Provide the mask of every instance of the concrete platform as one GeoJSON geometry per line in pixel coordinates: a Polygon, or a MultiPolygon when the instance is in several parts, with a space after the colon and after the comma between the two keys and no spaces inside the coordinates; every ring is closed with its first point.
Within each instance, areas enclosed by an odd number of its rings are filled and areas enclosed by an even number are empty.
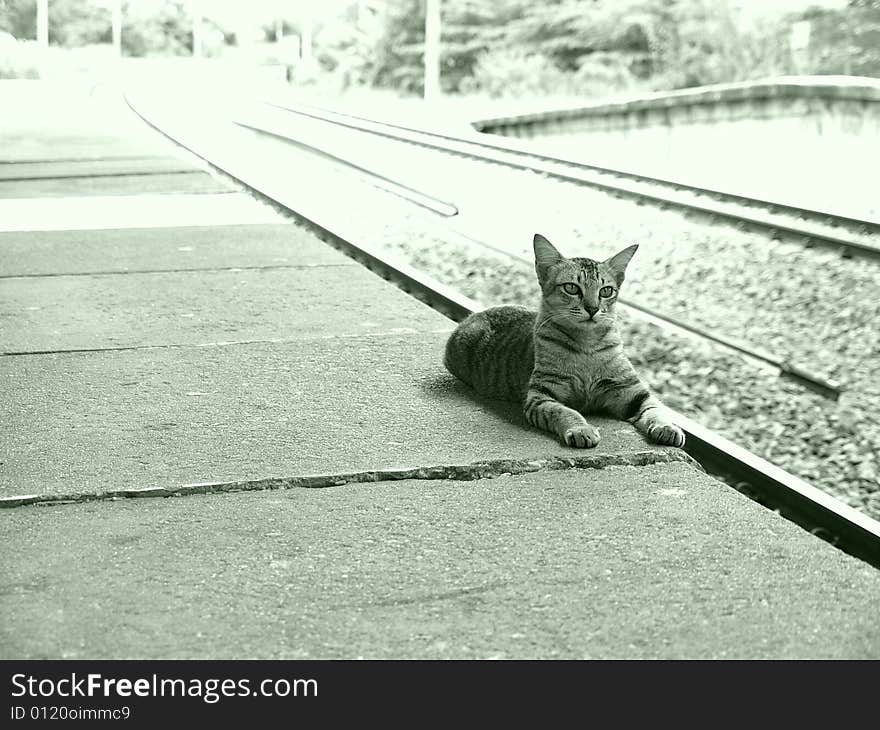
{"type": "Polygon", "coordinates": [[[0,541],[14,549],[1,552],[0,657],[34,658],[878,658],[880,650],[875,611],[880,599],[880,575],[684,463],[520,475],[471,482],[411,481],[330,488],[22,508],[0,515],[0,541]]]}
{"type": "Polygon", "coordinates": [[[180,156],[156,155],[151,156],[116,157],[66,160],[31,161],[14,163],[0,163],[0,181],[19,181],[43,179],[82,178],[93,178],[109,176],[192,172],[203,171],[191,161],[184,161],[180,156]]]}
{"type": "Polygon", "coordinates": [[[588,454],[563,446],[547,434],[527,429],[516,405],[479,403],[441,367],[442,351],[453,323],[293,225],[201,229],[173,228],[42,235],[4,234],[0,246],[21,254],[13,268],[19,275],[0,279],[0,338],[7,356],[0,359],[5,408],[13,415],[0,435],[0,447],[6,455],[0,469],[0,496],[39,495],[45,498],[82,498],[127,489],[179,490],[195,482],[257,482],[340,475],[351,481],[370,480],[379,474],[430,467],[465,475],[474,463],[477,473],[530,469],[547,459],[583,458],[593,465],[686,458],[680,451],[648,445],[628,424],[602,420],[603,443],[588,454]],[[255,267],[281,256],[289,263],[244,270],[234,268],[249,259],[255,267]],[[152,273],[118,273],[121,267],[158,266],[152,273]],[[181,270],[194,253],[201,267],[181,270]],[[109,267],[107,274],[81,273],[100,266],[109,267]]]}
{"type": "Polygon", "coordinates": [[[582,458],[594,465],[687,457],[678,450],[649,445],[627,423],[595,419],[603,440],[590,452],[564,447],[548,434],[526,428],[519,407],[474,401],[466,387],[444,372],[440,363],[445,335],[410,332],[405,334],[341,335],[327,339],[305,335],[291,342],[221,347],[181,348],[0,358],[3,410],[10,414],[0,434],[0,497],[28,494],[77,498],[119,489],[177,489],[191,483],[251,481],[345,474],[350,481],[365,481],[395,470],[440,466],[478,473],[540,468],[540,459],[582,458]]]}
{"type": "Polygon", "coordinates": [[[217,193],[233,190],[229,185],[204,172],[203,171],[161,174],[110,175],[91,178],[64,178],[30,179],[23,181],[0,181],[0,198],[19,198],[50,197],[125,195],[133,193],[217,193]]]}
{"type": "Polygon", "coordinates": [[[46,81],[16,80],[0,80],[0,134],[2,138],[0,149],[0,163],[12,162],[51,161],[78,159],[166,155],[175,148],[130,112],[117,96],[74,84],[46,81]]]}
{"type": "MultiPolygon", "coordinates": [[[[9,106],[4,105],[4,119],[0,128],[3,134],[3,148],[0,152],[0,164],[70,161],[84,161],[113,158],[130,159],[141,156],[155,156],[167,154],[170,148],[167,141],[148,132],[146,127],[132,134],[133,129],[97,131],[94,126],[74,130],[52,127],[41,129],[31,121],[31,128],[15,128],[6,116],[9,106]]],[[[3,104],[3,95],[0,89],[0,104],[3,104]]]]}
{"type": "MultiPolygon", "coordinates": [[[[595,419],[603,438],[595,450],[574,450],[524,425],[519,407],[480,400],[441,368],[449,322],[242,193],[145,193],[159,175],[131,176],[132,195],[100,195],[99,177],[75,178],[76,196],[58,197],[47,187],[37,197],[0,200],[0,499],[0,658],[410,658],[801,657],[880,658],[876,617],[880,574],[704,474],[682,451],[648,444],[626,423],[595,419]]],[[[3,140],[18,140],[0,156],[24,161],[174,156],[173,147],[114,106],[70,98],[71,119],[50,116],[68,89],[0,83],[3,140]]],[[[34,178],[0,183],[17,187],[47,183],[34,178]]]]}
{"type": "Polygon", "coordinates": [[[202,166],[197,166],[193,160],[171,155],[153,155],[155,156],[113,157],[102,159],[88,159],[9,163],[0,163],[0,198],[16,198],[95,195],[121,195],[133,193],[213,193],[235,190],[230,184],[213,176],[202,166]]]}
{"type": "Polygon", "coordinates": [[[57,276],[77,274],[171,271],[224,267],[228,268],[285,265],[354,265],[351,260],[286,221],[278,224],[227,225],[68,231],[42,231],[37,235],[30,231],[0,233],[0,276],[57,276]]]}
{"type": "Polygon", "coordinates": [[[452,329],[449,321],[357,265],[343,263],[317,267],[292,265],[251,270],[208,268],[190,271],[20,278],[0,280],[0,337],[4,354],[103,348],[209,344],[217,342],[284,339],[296,336],[325,336],[424,329],[452,329]]]}
{"type": "Polygon", "coordinates": [[[277,223],[282,219],[273,209],[256,203],[249,195],[242,193],[197,194],[150,193],[137,195],[52,197],[42,198],[0,199],[0,232],[55,231],[181,227],[182,226],[231,225],[277,223]]]}

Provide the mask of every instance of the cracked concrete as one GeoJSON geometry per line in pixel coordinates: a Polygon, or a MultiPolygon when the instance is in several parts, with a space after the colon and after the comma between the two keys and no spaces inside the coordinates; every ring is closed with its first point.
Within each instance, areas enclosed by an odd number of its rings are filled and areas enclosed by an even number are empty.
{"type": "Polygon", "coordinates": [[[15,507],[34,504],[53,505],[107,499],[158,497],[179,497],[200,494],[303,488],[325,488],[372,482],[409,480],[440,480],[469,481],[542,471],[555,471],[569,469],[603,469],[616,466],[638,466],[682,462],[701,470],[701,466],[682,451],[670,450],[666,452],[645,451],[628,454],[607,454],[573,457],[558,457],[530,459],[504,459],[466,464],[425,466],[410,468],[388,469],[246,480],[187,484],[176,487],[149,487],[125,489],[111,489],[95,492],[79,492],[6,496],[0,497],[0,507],[15,507]]]}
{"type": "Polygon", "coordinates": [[[0,299],[5,352],[46,352],[0,358],[5,408],[11,415],[0,435],[4,461],[0,468],[0,504],[8,505],[161,495],[373,480],[385,476],[461,478],[521,471],[531,461],[593,467],[636,460],[687,459],[681,451],[649,444],[626,423],[596,419],[604,440],[589,453],[561,446],[553,436],[527,428],[517,405],[481,402],[441,367],[443,345],[454,324],[293,225],[248,226],[225,229],[152,229],[41,234],[29,250],[25,233],[5,234],[0,242],[26,255],[1,269],[0,299]],[[245,260],[242,242],[256,266],[283,260],[283,268],[236,270],[245,260]],[[141,275],[124,269],[150,265],[155,272],[141,275]],[[178,271],[195,263],[211,270],[178,271]]]}
{"type": "MultiPolygon", "coordinates": [[[[382,471],[419,469],[434,465],[466,465],[503,462],[502,471],[536,460],[577,459],[583,466],[600,466],[612,460],[687,458],[680,450],[649,444],[627,423],[594,418],[603,440],[590,452],[562,446],[553,436],[527,427],[517,405],[476,400],[470,390],[444,371],[440,363],[445,334],[410,332],[367,336],[298,339],[280,343],[44,355],[0,358],[4,408],[10,415],[0,433],[0,449],[5,455],[0,471],[0,496],[43,495],[42,499],[143,488],[177,491],[188,484],[211,482],[226,483],[382,471]]],[[[376,279],[380,292],[391,286],[376,279]]]]}
{"type": "Polygon", "coordinates": [[[0,553],[0,655],[4,658],[632,658],[879,658],[880,640],[876,624],[880,574],[681,461],[663,464],[532,472],[476,481],[422,480],[364,483],[348,488],[308,489],[76,504],[55,508],[27,507],[0,513],[0,540],[10,548],[0,553]]]}

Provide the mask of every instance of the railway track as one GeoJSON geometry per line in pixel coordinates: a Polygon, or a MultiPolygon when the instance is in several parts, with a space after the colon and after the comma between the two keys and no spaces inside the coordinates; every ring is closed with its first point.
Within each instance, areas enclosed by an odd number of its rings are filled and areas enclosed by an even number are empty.
{"type": "Polygon", "coordinates": [[[606,191],[611,194],[727,222],[736,226],[761,230],[774,238],[794,241],[808,247],[820,246],[833,249],[848,257],[861,256],[876,259],[880,258],[880,221],[861,219],[774,201],[758,199],[672,180],[570,160],[536,152],[526,144],[509,141],[505,143],[445,134],[409,126],[385,122],[308,105],[265,101],[265,106],[346,128],[503,165],[606,191]]]}
{"type": "MultiPolygon", "coordinates": [[[[687,434],[686,451],[712,473],[721,477],[767,507],[778,511],[791,520],[848,552],[880,568],[880,523],[686,417],[679,415],[679,422],[687,434]]],[[[149,111],[128,99],[130,107],[150,125],[224,174],[230,177],[270,204],[285,211],[310,228],[325,241],[411,295],[455,321],[459,321],[480,307],[477,303],[410,266],[391,260],[381,250],[341,229],[337,218],[328,219],[325,213],[305,209],[287,185],[281,185],[273,178],[261,178],[254,166],[242,163],[240,158],[225,155],[222,146],[207,144],[185,127],[177,129],[165,119],[161,122],[152,119],[149,111]]]]}
{"type": "MultiPolygon", "coordinates": [[[[622,297],[620,303],[638,317],[646,319],[663,328],[687,336],[708,341],[745,357],[754,363],[774,369],[779,375],[830,400],[838,400],[841,394],[841,388],[839,384],[772,353],[718,334],[658,311],[641,303],[622,297]]],[[[304,141],[291,133],[270,125],[241,121],[236,121],[238,125],[246,129],[275,138],[304,149],[353,171],[375,186],[407,199],[444,217],[451,218],[459,212],[452,202],[438,200],[427,193],[415,190],[403,182],[391,180],[378,171],[368,169],[352,161],[334,154],[325,148],[304,141]]],[[[449,224],[454,231],[470,242],[531,266],[532,261],[490,244],[472,235],[461,227],[449,224]]]]}

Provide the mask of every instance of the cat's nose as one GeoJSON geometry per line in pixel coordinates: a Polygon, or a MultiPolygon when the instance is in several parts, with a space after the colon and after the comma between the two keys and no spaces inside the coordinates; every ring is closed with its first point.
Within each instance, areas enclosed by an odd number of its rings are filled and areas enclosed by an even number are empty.
{"type": "Polygon", "coordinates": [[[589,314],[590,319],[592,319],[597,312],[599,311],[599,307],[587,306],[584,307],[585,311],[589,314]]]}

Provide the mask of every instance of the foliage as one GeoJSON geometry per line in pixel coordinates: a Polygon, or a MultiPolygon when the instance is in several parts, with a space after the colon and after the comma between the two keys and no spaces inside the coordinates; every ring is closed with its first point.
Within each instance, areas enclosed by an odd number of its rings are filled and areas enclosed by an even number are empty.
{"type": "MultiPolygon", "coordinates": [[[[444,0],[442,7],[441,77],[445,91],[484,89],[490,93],[499,93],[507,80],[519,85],[523,74],[534,73],[539,77],[526,85],[534,88],[545,82],[553,89],[578,87],[592,73],[607,73],[607,68],[628,80],[643,60],[647,42],[632,14],[637,0],[549,0],[541,4],[517,0],[444,0]],[[595,54],[604,58],[601,62],[585,65],[586,58],[595,54]]],[[[375,85],[396,87],[408,91],[421,92],[424,33],[424,0],[390,0],[382,33],[375,42],[370,79],[375,85]]]]}
{"type": "Polygon", "coordinates": [[[528,96],[546,90],[562,94],[569,91],[566,87],[568,74],[561,72],[548,57],[538,54],[528,54],[522,51],[510,49],[486,50],[478,56],[469,76],[462,80],[459,89],[464,92],[481,91],[492,97],[515,96],[528,96]]]}
{"type": "Polygon", "coordinates": [[[421,62],[425,17],[423,0],[389,0],[381,32],[373,47],[373,52],[363,71],[364,75],[372,85],[396,88],[404,91],[421,93],[423,80],[421,62]]]}
{"type": "Polygon", "coordinates": [[[33,0],[0,0],[0,32],[5,32],[19,40],[36,39],[36,7],[33,0]]]}
{"type": "MultiPolygon", "coordinates": [[[[523,3],[510,0],[495,2],[488,0],[446,0],[442,7],[441,82],[447,91],[459,90],[463,83],[473,85],[478,66],[484,71],[491,70],[486,68],[494,53],[506,54],[514,65],[519,62],[514,58],[531,55],[521,49],[511,48],[498,42],[496,35],[499,29],[505,28],[521,14],[523,3]]],[[[416,49],[421,59],[422,46],[420,42],[416,49]]]]}
{"type": "MultiPolygon", "coordinates": [[[[123,3],[123,22],[122,45],[123,54],[128,56],[161,55],[187,55],[192,52],[192,20],[185,0],[156,0],[147,4],[136,0],[129,0],[123,3]]],[[[51,45],[74,48],[95,44],[112,42],[111,15],[107,7],[88,0],[51,0],[49,7],[49,41],[51,45]]],[[[36,5],[34,0],[0,0],[0,31],[6,31],[18,39],[36,39],[36,5]]],[[[203,22],[205,28],[216,27],[206,18],[203,22]]]]}
{"type": "Polygon", "coordinates": [[[486,51],[478,57],[470,76],[463,79],[458,87],[460,92],[483,92],[492,97],[525,97],[539,95],[570,96],[598,96],[610,94],[633,85],[634,79],[628,68],[614,55],[593,54],[574,71],[560,69],[549,56],[538,54],[528,54],[518,50],[502,49],[486,51]]]}
{"type": "MultiPolygon", "coordinates": [[[[546,0],[540,4],[521,0],[443,0],[442,77],[446,91],[483,91],[490,94],[573,93],[590,96],[624,90],[645,79],[657,88],[678,88],[789,72],[787,47],[778,28],[741,30],[727,0],[546,0]]],[[[382,35],[376,40],[371,82],[416,92],[421,90],[424,10],[422,0],[391,0],[382,35]]]]}
{"type": "Polygon", "coordinates": [[[613,54],[631,64],[643,62],[649,47],[642,4],[639,0],[549,0],[543,3],[526,3],[521,6],[519,14],[504,25],[504,36],[494,35],[508,45],[532,53],[544,54],[561,70],[574,71],[580,68],[585,58],[596,53],[613,54]]]}
{"type": "Polygon", "coordinates": [[[183,0],[165,0],[160,5],[148,8],[135,0],[131,0],[123,4],[123,26],[122,41],[123,53],[130,56],[163,55],[188,55],[192,53],[192,20],[183,0]]]}
{"type": "MultiPolygon", "coordinates": [[[[51,44],[69,47],[85,45],[110,39],[110,15],[107,9],[87,0],[52,0],[50,4],[49,21],[49,40],[51,44]]],[[[36,4],[34,0],[5,0],[0,7],[0,30],[5,30],[20,40],[36,38],[36,4]]]]}
{"type": "MultiPolygon", "coordinates": [[[[442,0],[441,81],[444,91],[513,96],[545,94],[595,96],[641,87],[671,89],[794,73],[836,73],[880,76],[880,0],[850,0],[844,8],[815,7],[787,15],[766,11],[760,23],[744,24],[735,0],[510,0],[442,0]],[[810,24],[809,47],[790,49],[792,22],[806,21],[810,24]]],[[[369,84],[414,93],[422,92],[425,0],[353,0],[337,5],[334,18],[325,10],[313,19],[314,57],[320,69],[341,79],[344,84],[369,84]]],[[[192,49],[192,23],[187,0],[127,0],[123,6],[123,54],[128,55],[188,55],[192,49]]],[[[74,47],[111,42],[110,13],[106,4],[94,0],[50,0],[49,37],[53,46],[74,47]]],[[[35,39],[35,0],[0,0],[0,29],[19,39],[35,39]]],[[[286,35],[302,32],[301,5],[292,4],[276,19],[268,9],[262,19],[267,40],[274,41],[277,23],[286,35]]],[[[205,18],[205,27],[218,47],[233,37],[205,18]]]]}
{"type": "Polygon", "coordinates": [[[653,18],[650,49],[654,76],[653,85],[657,88],[673,89],[752,79],[791,72],[790,56],[785,28],[778,23],[744,28],[726,0],[668,0],[662,3],[655,3],[648,9],[653,18]]]}
{"type": "MultiPolygon", "coordinates": [[[[603,94],[645,84],[660,90],[745,80],[792,73],[848,73],[880,76],[880,0],[850,0],[848,7],[830,10],[819,8],[788,16],[767,8],[759,23],[744,23],[734,0],[545,0],[539,4],[527,0],[442,0],[442,81],[445,91],[482,92],[492,95],[551,93],[603,94]],[[812,26],[811,52],[805,64],[796,59],[790,47],[791,23],[808,18],[812,26]]],[[[389,0],[382,28],[364,59],[363,77],[371,83],[417,93],[421,91],[424,32],[424,0],[389,0]]]]}
{"type": "Polygon", "coordinates": [[[810,73],[858,75],[880,77],[880,0],[851,0],[846,8],[836,9],[814,8],[799,17],[810,21],[811,31],[803,72],[810,73]]]}

